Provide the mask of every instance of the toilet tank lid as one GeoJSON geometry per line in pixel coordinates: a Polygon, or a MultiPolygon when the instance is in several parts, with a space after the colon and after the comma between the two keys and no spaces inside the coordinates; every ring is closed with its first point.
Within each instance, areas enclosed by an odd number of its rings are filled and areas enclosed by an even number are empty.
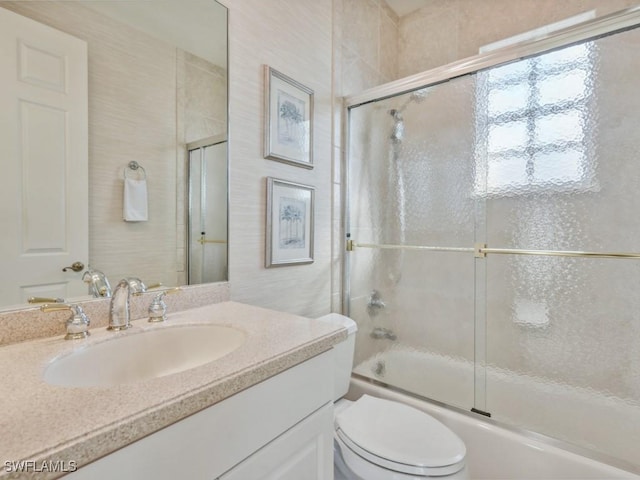
{"type": "Polygon", "coordinates": [[[319,317],[317,320],[329,323],[346,328],[349,335],[354,334],[357,330],[357,325],[354,320],[350,318],[340,314],[336,313],[332,313],[319,317]]]}

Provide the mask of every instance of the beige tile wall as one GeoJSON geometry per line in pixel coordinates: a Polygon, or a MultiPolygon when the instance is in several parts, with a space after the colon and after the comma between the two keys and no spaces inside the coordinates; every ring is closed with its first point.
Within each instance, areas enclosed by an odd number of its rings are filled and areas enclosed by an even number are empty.
{"type": "Polygon", "coordinates": [[[404,16],[398,22],[398,79],[477,54],[480,46],[549,24],[595,8],[598,17],[640,3],[636,0],[437,0],[425,0],[425,7],[404,16]]]}
{"type": "Polygon", "coordinates": [[[332,248],[332,311],[342,312],[342,259],[345,241],[342,216],[342,176],[343,170],[342,166],[345,144],[344,138],[342,97],[394,80],[397,76],[397,43],[399,18],[384,0],[333,0],[333,91],[334,105],[333,128],[333,168],[332,183],[333,195],[332,248]]]}

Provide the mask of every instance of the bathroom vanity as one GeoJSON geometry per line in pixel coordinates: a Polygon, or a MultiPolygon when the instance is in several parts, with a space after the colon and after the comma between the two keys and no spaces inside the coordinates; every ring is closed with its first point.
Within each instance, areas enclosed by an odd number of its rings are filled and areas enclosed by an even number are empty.
{"type": "Polygon", "coordinates": [[[221,303],[172,314],[164,324],[152,327],[144,320],[134,321],[132,329],[115,334],[99,328],[86,340],[66,341],[59,337],[20,343],[0,348],[0,371],[5,372],[0,394],[0,459],[3,463],[0,478],[56,478],[64,474],[60,469],[73,470],[66,478],[91,480],[105,478],[142,479],[200,478],[234,480],[250,478],[329,478],[332,470],[332,448],[333,346],[346,338],[346,330],[305,318],[232,302],[221,303]],[[131,382],[75,387],[52,385],[43,379],[44,371],[57,359],[93,349],[96,344],[119,341],[130,335],[143,336],[153,330],[211,324],[241,330],[245,336],[243,344],[219,359],[177,373],[131,382]],[[27,470],[15,471],[19,461],[31,462],[27,470]],[[57,467],[58,471],[42,471],[42,465],[57,467]]]}

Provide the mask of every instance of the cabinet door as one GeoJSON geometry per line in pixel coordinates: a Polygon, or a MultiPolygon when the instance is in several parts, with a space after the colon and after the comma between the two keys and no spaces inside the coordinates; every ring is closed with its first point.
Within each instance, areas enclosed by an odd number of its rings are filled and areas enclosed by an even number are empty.
{"type": "Polygon", "coordinates": [[[220,480],[333,480],[333,405],[329,404],[318,410],[308,417],[297,424],[218,479],[220,480]]]}

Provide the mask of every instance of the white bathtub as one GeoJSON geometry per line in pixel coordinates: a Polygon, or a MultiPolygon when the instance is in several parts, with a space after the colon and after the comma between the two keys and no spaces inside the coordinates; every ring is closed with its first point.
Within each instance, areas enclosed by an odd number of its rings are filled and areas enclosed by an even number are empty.
{"type": "MultiPolygon", "coordinates": [[[[530,377],[518,377],[496,369],[487,369],[487,405],[500,409],[502,419],[522,418],[536,422],[526,425],[545,425],[547,433],[558,431],[568,432],[589,446],[597,446],[599,439],[610,439],[615,445],[608,445],[609,451],[617,451],[616,457],[628,459],[619,463],[635,474],[580,455],[580,449],[549,440],[542,436],[523,433],[501,427],[479,415],[463,413],[386,388],[358,378],[353,378],[348,398],[354,399],[365,393],[406,403],[429,413],[447,425],[461,437],[467,446],[468,468],[473,479],[610,479],[627,478],[640,479],[640,470],[633,465],[640,463],[640,442],[635,441],[640,433],[633,422],[624,422],[624,415],[639,415],[638,409],[621,401],[565,385],[549,384],[530,377]],[[619,435],[607,430],[620,427],[619,435]],[[616,448],[624,450],[621,456],[616,448]]],[[[406,349],[401,347],[381,353],[355,367],[354,372],[423,396],[437,399],[453,405],[473,405],[473,365],[469,362],[406,349]],[[380,361],[385,365],[380,372],[380,361]]]]}

